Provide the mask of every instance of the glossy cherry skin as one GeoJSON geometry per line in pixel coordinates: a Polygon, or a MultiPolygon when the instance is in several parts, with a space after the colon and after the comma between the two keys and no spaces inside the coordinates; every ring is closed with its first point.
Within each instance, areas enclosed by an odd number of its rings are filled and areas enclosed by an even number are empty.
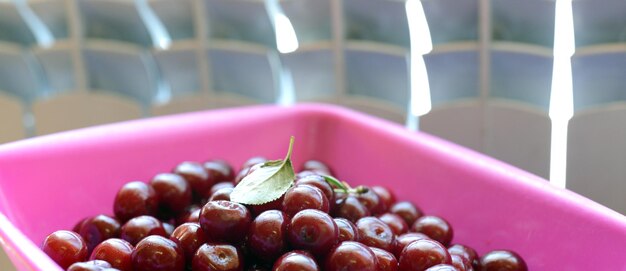
{"type": "Polygon", "coordinates": [[[389,212],[398,215],[403,218],[408,225],[412,225],[417,219],[423,215],[423,212],[416,206],[412,203],[407,201],[401,201],[397,202],[390,207],[389,212]]]}
{"type": "Polygon", "coordinates": [[[314,186],[302,184],[304,185],[296,185],[292,187],[285,193],[282,205],[282,209],[287,215],[294,216],[298,212],[307,209],[315,209],[327,213],[329,212],[329,201],[320,189],[314,186]]]}
{"type": "Polygon", "coordinates": [[[218,242],[241,243],[245,238],[247,232],[252,221],[251,215],[247,208],[241,204],[228,201],[210,201],[202,208],[199,219],[199,222],[206,236],[208,241],[218,242]]]}
{"type": "Polygon", "coordinates": [[[336,208],[334,211],[334,216],[337,217],[345,218],[354,223],[358,220],[363,217],[370,216],[370,212],[356,197],[352,195],[348,195],[348,196],[342,199],[336,199],[336,208]]]}
{"type": "Polygon", "coordinates": [[[241,169],[244,169],[252,167],[258,164],[267,162],[268,160],[267,158],[260,156],[256,156],[250,158],[242,164],[241,169]]]}
{"type": "Polygon", "coordinates": [[[389,226],[379,219],[374,217],[365,217],[358,220],[356,224],[359,236],[359,241],[364,244],[371,247],[377,247],[386,250],[391,250],[395,237],[389,226]]]}
{"type": "Polygon", "coordinates": [[[271,271],[321,271],[317,264],[312,255],[307,252],[303,251],[292,251],[286,253],[279,258],[275,263],[271,271]]]}
{"type": "Polygon", "coordinates": [[[282,203],[284,199],[284,193],[280,198],[270,202],[264,204],[258,205],[252,205],[248,206],[252,213],[255,217],[264,212],[270,210],[282,210],[282,203]]]}
{"type": "Polygon", "coordinates": [[[187,263],[190,264],[198,248],[202,245],[207,242],[207,238],[202,229],[198,223],[184,223],[176,228],[170,237],[170,240],[176,241],[182,249],[184,253],[185,257],[187,263]]]}
{"type": "Polygon", "coordinates": [[[178,225],[189,222],[198,222],[199,220],[199,216],[201,209],[198,205],[192,205],[187,208],[188,209],[175,220],[178,225]]]}
{"type": "Polygon", "coordinates": [[[61,230],[53,233],[47,236],[42,246],[42,250],[63,269],[67,269],[71,265],[77,262],[81,262],[87,259],[88,255],[88,250],[87,245],[83,238],[78,234],[71,231],[61,230]]]}
{"type": "Polygon", "coordinates": [[[334,193],[333,189],[325,180],[322,176],[315,174],[311,174],[313,175],[308,175],[300,178],[296,180],[295,184],[303,184],[310,185],[316,187],[321,190],[329,201],[329,203],[334,203],[334,193]]]}
{"type": "Polygon", "coordinates": [[[260,214],[255,218],[250,227],[248,233],[247,247],[250,252],[259,259],[270,263],[282,255],[287,249],[288,245],[286,236],[289,224],[289,219],[284,212],[276,210],[269,210],[260,214]]]}
{"type": "Polygon", "coordinates": [[[78,233],[83,224],[92,218],[93,217],[87,217],[82,219],[77,223],[76,223],[72,229],[72,231],[78,233]]]}
{"type": "Polygon", "coordinates": [[[111,270],[111,266],[108,262],[99,260],[93,260],[95,261],[81,262],[75,263],[68,268],[67,271],[98,271],[111,270]]]}
{"type": "Polygon", "coordinates": [[[439,264],[426,269],[426,271],[463,271],[461,270],[457,270],[454,266],[446,264],[439,264]]]}
{"type": "Polygon", "coordinates": [[[214,193],[211,196],[208,200],[210,201],[214,201],[221,200],[230,201],[230,195],[232,192],[234,188],[229,187],[225,187],[218,190],[214,193]]]}
{"type": "Polygon", "coordinates": [[[414,241],[420,240],[423,239],[430,239],[429,237],[424,234],[420,233],[407,233],[396,237],[393,247],[392,252],[398,259],[401,255],[401,253],[406,246],[414,241]]]}
{"type": "Polygon", "coordinates": [[[132,254],[133,271],[183,271],[185,268],[185,261],[183,251],[177,243],[161,236],[148,236],[139,242],[132,254]]]}
{"type": "Polygon", "coordinates": [[[524,260],[516,253],[511,251],[505,250],[494,250],[482,256],[480,260],[480,265],[481,271],[527,271],[528,269],[526,264],[524,260]]]}
{"type": "Polygon", "coordinates": [[[209,190],[204,196],[207,200],[208,199],[214,194],[218,191],[224,188],[234,188],[234,184],[231,182],[219,182],[212,186],[209,190]]]}
{"type": "Polygon", "coordinates": [[[332,220],[334,220],[338,228],[339,234],[338,239],[339,237],[338,242],[349,241],[358,241],[359,239],[358,231],[356,227],[353,223],[348,220],[344,218],[335,218],[332,220]]]}
{"type": "Polygon", "coordinates": [[[376,257],[377,261],[378,271],[397,271],[398,269],[398,262],[395,256],[388,251],[374,247],[370,247],[370,248],[374,253],[376,257]]]}
{"type": "Polygon", "coordinates": [[[315,172],[319,174],[329,175],[333,176],[331,169],[324,163],[320,161],[316,160],[307,160],[303,165],[303,170],[311,171],[315,172]]]}
{"type": "Polygon", "coordinates": [[[434,240],[422,239],[413,242],[406,246],[402,252],[399,261],[399,269],[405,271],[423,271],[430,267],[440,264],[451,264],[451,258],[444,246],[434,240]]]}
{"type": "Polygon", "coordinates": [[[141,240],[150,235],[167,236],[167,234],[161,222],[157,219],[151,216],[140,216],[132,219],[127,222],[122,226],[121,231],[120,237],[125,240],[129,242],[130,244],[135,245],[141,241],[141,240]]]}
{"type": "Polygon", "coordinates": [[[209,176],[206,170],[201,163],[187,161],[181,163],[174,168],[173,172],[183,177],[187,181],[191,188],[193,195],[195,195],[196,199],[206,194],[209,189],[216,183],[209,179],[209,176]]]}
{"type": "Polygon", "coordinates": [[[451,265],[455,267],[457,270],[458,271],[467,271],[469,267],[471,269],[472,267],[470,261],[458,255],[455,255],[451,254],[451,265]]]}
{"type": "Polygon", "coordinates": [[[226,244],[220,244],[208,243],[201,246],[194,255],[192,263],[192,271],[242,271],[245,263],[244,262],[243,256],[236,247],[226,244]]]}
{"type": "Polygon", "coordinates": [[[376,256],[370,248],[358,242],[346,241],[340,244],[331,250],[331,252],[327,255],[325,263],[325,271],[378,271],[378,268],[376,260],[376,256]]]}
{"type": "Polygon", "coordinates": [[[209,178],[213,183],[222,182],[228,181],[226,182],[233,182],[235,175],[234,171],[230,165],[226,162],[222,160],[212,160],[204,163],[203,165],[208,174],[209,178]]]}
{"type": "Polygon", "coordinates": [[[307,209],[297,213],[292,217],[288,234],[288,238],[289,242],[293,248],[311,251],[314,255],[319,256],[325,255],[338,241],[338,229],[333,219],[327,214],[321,211],[312,209],[307,209]]]}
{"type": "Polygon", "coordinates": [[[86,220],[81,226],[78,232],[83,238],[87,244],[89,253],[99,244],[103,241],[111,238],[115,238],[119,237],[120,233],[120,223],[114,218],[104,215],[98,215],[94,217],[86,220]]]}
{"type": "Polygon", "coordinates": [[[479,260],[478,255],[474,249],[470,247],[463,245],[459,244],[455,244],[449,247],[448,248],[448,252],[452,255],[458,255],[468,260],[471,264],[473,268],[478,268],[479,260]]]}
{"type": "Polygon", "coordinates": [[[371,189],[367,188],[367,192],[361,193],[357,195],[357,199],[369,210],[371,214],[376,215],[383,213],[383,207],[382,203],[377,195],[371,189]]]}
{"type": "Polygon", "coordinates": [[[408,232],[408,226],[403,218],[395,214],[390,213],[386,213],[380,216],[379,215],[379,219],[389,226],[393,233],[397,235],[400,235],[408,232]]]}
{"type": "Polygon", "coordinates": [[[411,231],[415,232],[419,232],[427,235],[432,239],[437,241],[445,246],[449,245],[453,237],[453,230],[447,221],[442,218],[435,216],[424,216],[417,219],[411,227],[411,231]]]}
{"type": "Polygon", "coordinates": [[[181,213],[191,204],[192,198],[192,192],[191,187],[187,181],[180,175],[169,173],[163,173],[157,175],[151,180],[150,185],[155,191],[159,200],[159,205],[162,211],[163,212],[176,215],[181,213]]]}
{"type": "Polygon", "coordinates": [[[116,238],[112,238],[104,241],[95,247],[89,259],[92,260],[100,260],[108,262],[112,267],[118,269],[122,271],[132,271],[132,253],[134,248],[131,244],[124,240],[116,238]]]}
{"type": "Polygon", "coordinates": [[[382,207],[381,208],[382,212],[387,212],[392,205],[396,202],[396,200],[395,196],[391,190],[385,187],[381,186],[372,186],[370,189],[378,196],[381,202],[382,207]]]}
{"type": "Polygon", "coordinates": [[[158,209],[158,198],[153,188],[145,183],[136,181],[125,184],[117,193],[114,203],[114,211],[115,215],[122,223],[134,217],[145,215],[155,215],[158,209]]]}

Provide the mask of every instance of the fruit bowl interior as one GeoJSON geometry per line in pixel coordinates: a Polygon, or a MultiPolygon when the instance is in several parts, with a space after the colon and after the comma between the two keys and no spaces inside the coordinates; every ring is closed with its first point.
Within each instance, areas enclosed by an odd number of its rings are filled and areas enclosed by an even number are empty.
{"type": "Polygon", "coordinates": [[[397,198],[412,201],[427,213],[445,217],[455,229],[453,243],[469,244],[481,254],[494,249],[510,249],[522,254],[531,270],[624,270],[623,248],[626,243],[626,218],[594,202],[572,192],[551,187],[545,180],[495,160],[423,133],[411,133],[397,125],[341,108],[323,105],[302,105],[291,108],[264,106],[203,112],[122,123],[62,133],[0,146],[0,239],[19,270],[61,270],[38,247],[49,233],[59,229],[70,229],[81,218],[102,213],[111,215],[114,196],[123,183],[135,180],[148,181],[157,173],[170,171],[176,164],[187,160],[198,161],[219,158],[238,166],[249,157],[260,155],[273,159],[281,159],[286,151],[290,135],[295,136],[296,141],[292,159],[296,168],[308,159],[318,159],[329,164],[339,178],[354,184],[382,184],[395,191],[397,198]]]}

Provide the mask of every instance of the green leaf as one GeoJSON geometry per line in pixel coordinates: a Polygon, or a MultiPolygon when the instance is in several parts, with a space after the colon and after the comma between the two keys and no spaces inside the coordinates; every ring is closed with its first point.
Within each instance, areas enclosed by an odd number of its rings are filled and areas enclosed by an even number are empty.
{"type": "Polygon", "coordinates": [[[295,175],[291,160],[290,161],[294,140],[293,135],[290,139],[289,150],[284,160],[277,160],[265,162],[261,167],[248,175],[235,187],[230,195],[230,199],[235,202],[252,205],[258,205],[268,203],[281,197],[293,184],[295,179],[295,175]]]}

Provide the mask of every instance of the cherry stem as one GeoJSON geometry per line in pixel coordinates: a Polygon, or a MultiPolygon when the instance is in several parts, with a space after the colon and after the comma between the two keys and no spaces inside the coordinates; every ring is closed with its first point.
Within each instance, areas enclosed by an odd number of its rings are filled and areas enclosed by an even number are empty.
{"type": "Polygon", "coordinates": [[[332,186],[338,187],[333,190],[336,192],[340,192],[352,194],[361,194],[366,193],[370,190],[367,187],[363,186],[357,186],[356,188],[352,188],[348,183],[344,181],[340,181],[332,176],[322,175],[323,178],[332,186]]]}
{"type": "Polygon", "coordinates": [[[292,154],[294,142],[295,142],[295,138],[296,137],[292,136],[291,135],[290,140],[287,154],[284,160],[286,161],[286,160],[290,159],[292,154]]]}

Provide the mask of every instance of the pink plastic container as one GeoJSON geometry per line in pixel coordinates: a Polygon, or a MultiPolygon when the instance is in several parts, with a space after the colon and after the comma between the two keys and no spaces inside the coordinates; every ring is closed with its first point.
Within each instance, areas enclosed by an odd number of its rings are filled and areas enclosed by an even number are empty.
{"type": "Polygon", "coordinates": [[[505,248],[517,251],[525,258],[530,270],[626,270],[626,217],[572,192],[555,188],[542,179],[487,157],[423,133],[411,133],[397,125],[341,108],[323,105],[302,105],[291,108],[264,106],[204,112],[115,124],[51,135],[0,146],[0,241],[19,270],[61,270],[38,248],[46,235],[58,229],[70,229],[80,218],[101,213],[111,214],[114,195],[123,183],[134,180],[146,181],[159,172],[167,171],[180,162],[186,160],[203,161],[212,158],[223,158],[237,166],[254,154],[281,159],[286,151],[289,135],[297,138],[293,158],[295,166],[312,157],[331,164],[338,177],[354,184],[383,184],[392,188],[400,199],[412,200],[427,213],[446,217],[454,227],[454,242],[472,245],[481,254],[493,249],[505,248]]]}

